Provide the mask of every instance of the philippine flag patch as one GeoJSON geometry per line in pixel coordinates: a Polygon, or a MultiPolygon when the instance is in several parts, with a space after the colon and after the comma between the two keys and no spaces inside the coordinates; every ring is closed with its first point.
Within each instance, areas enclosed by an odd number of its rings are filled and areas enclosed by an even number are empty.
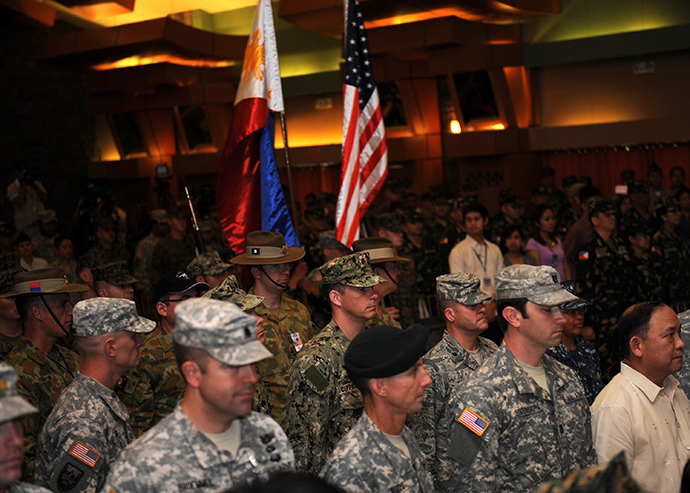
{"type": "Polygon", "coordinates": [[[661,249],[659,247],[653,246],[651,250],[652,252],[652,253],[656,254],[661,255],[662,253],[661,249]]]}
{"type": "Polygon", "coordinates": [[[581,251],[580,253],[579,251],[578,259],[581,260],[588,260],[589,258],[589,252],[587,251],[581,251]]]}
{"type": "Polygon", "coordinates": [[[489,422],[485,420],[475,413],[467,408],[465,408],[461,415],[458,419],[459,422],[463,424],[476,434],[481,437],[489,426],[489,422]]]}

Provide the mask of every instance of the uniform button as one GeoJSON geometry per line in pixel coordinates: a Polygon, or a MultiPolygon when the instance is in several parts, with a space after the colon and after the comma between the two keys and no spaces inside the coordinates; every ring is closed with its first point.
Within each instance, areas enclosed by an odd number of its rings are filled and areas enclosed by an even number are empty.
{"type": "Polygon", "coordinates": [[[686,446],[686,450],[690,451],[690,446],[686,446]]]}

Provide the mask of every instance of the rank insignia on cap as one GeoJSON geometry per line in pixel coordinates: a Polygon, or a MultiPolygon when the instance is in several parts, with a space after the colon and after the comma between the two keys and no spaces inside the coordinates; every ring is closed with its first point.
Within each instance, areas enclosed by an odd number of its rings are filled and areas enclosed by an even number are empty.
{"type": "Polygon", "coordinates": [[[587,251],[581,251],[580,253],[579,251],[578,259],[581,260],[588,260],[589,258],[589,252],[587,251]]]}
{"type": "Polygon", "coordinates": [[[489,426],[489,422],[485,420],[472,411],[467,408],[462,412],[457,421],[463,424],[472,431],[479,436],[482,436],[488,427],[489,426]]]}
{"type": "Polygon", "coordinates": [[[76,443],[69,454],[91,467],[94,467],[100,458],[100,454],[95,451],[82,443],[78,441],[76,443]]]}
{"type": "Polygon", "coordinates": [[[260,248],[252,248],[251,250],[251,254],[254,255],[260,255],[260,248]]]}

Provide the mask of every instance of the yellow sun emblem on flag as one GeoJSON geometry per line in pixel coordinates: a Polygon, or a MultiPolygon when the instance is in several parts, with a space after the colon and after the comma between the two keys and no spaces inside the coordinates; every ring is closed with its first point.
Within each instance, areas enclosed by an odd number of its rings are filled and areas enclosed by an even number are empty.
{"type": "Polygon", "coordinates": [[[252,35],[246,47],[243,69],[242,83],[246,85],[249,81],[251,74],[253,74],[255,79],[259,80],[263,80],[264,76],[264,71],[261,66],[265,66],[265,49],[262,40],[262,33],[257,29],[252,35]]]}

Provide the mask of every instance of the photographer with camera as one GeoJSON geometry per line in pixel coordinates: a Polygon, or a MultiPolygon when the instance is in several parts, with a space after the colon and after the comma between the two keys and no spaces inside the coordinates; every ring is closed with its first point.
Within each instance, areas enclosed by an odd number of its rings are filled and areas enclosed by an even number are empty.
{"type": "Polygon", "coordinates": [[[45,209],[44,202],[48,199],[48,195],[43,185],[37,180],[36,167],[28,167],[23,164],[18,164],[15,169],[16,179],[7,187],[7,197],[14,206],[15,222],[17,232],[25,231],[31,238],[40,232],[37,224],[38,218],[38,212],[45,209]]]}

